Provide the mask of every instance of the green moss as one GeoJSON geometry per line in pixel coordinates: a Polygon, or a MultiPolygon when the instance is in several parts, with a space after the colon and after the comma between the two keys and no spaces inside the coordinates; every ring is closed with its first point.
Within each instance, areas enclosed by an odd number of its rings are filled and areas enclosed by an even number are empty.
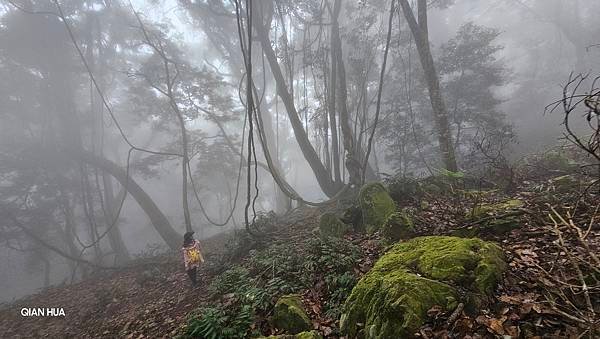
{"type": "Polygon", "coordinates": [[[498,219],[493,219],[477,224],[473,225],[469,227],[454,230],[451,234],[454,236],[469,238],[485,235],[500,235],[505,234],[515,229],[519,228],[520,224],[520,220],[518,216],[505,216],[498,219]]]}
{"type": "Polygon", "coordinates": [[[410,241],[396,244],[381,259],[386,267],[407,267],[418,273],[435,280],[457,283],[479,292],[484,293],[493,288],[492,284],[479,287],[472,284],[476,281],[481,280],[495,283],[503,270],[502,251],[497,245],[476,238],[468,239],[440,236],[414,238],[410,241]],[[492,274],[495,279],[488,277],[491,273],[489,270],[479,269],[479,265],[488,266],[493,263],[497,265],[493,267],[501,272],[492,274]],[[478,276],[477,271],[485,276],[478,276]]]}
{"type": "Polygon", "coordinates": [[[320,333],[314,330],[313,331],[303,332],[296,335],[296,339],[323,339],[323,338],[320,333]]]}
{"type": "Polygon", "coordinates": [[[349,229],[348,225],[342,222],[335,214],[331,213],[326,213],[321,216],[319,225],[320,235],[323,237],[334,237],[341,238],[349,229]]]}
{"type": "Polygon", "coordinates": [[[388,218],[381,228],[383,236],[393,241],[397,241],[401,239],[406,239],[410,237],[414,234],[414,221],[409,211],[407,210],[403,210],[401,211],[392,213],[388,218]]]}
{"type": "Polygon", "coordinates": [[[367,184],[362,187],[359,194],[359,201],[362,212],[363,223],[368,233],[372,233],[378,230],[385,222],[388,218],[397,209],[394,202],[385,188],[381,183],[370,183],[372,184],[367,184]]]}
{"type": "Polygon", "coordinates": [[[428,279],[409,272],[405,269],[397,269],[390,272],[380,271],[375,274],[370,273],[366,276],[356,285],[347,301],[340,323],[341,330],[351,337],[382,338],[388,338],[407,337],[420,327],[425,319],[427,311],[432,305],[439,305],[449,310],[456,305],[457,293],[452,287],[444,283],[428,279]],[[365,324],[365,328],[359,328],[357,324],[365,324]]]}
{"type": "Polygon", "coordinates": [[[323,336],[318,332],[314,330],[312,331],[307,331],[299,333],[295,335],[284,334],[280,335],[274,335],[266,337],[260,337],[256,339],[323,339],[323,336]]]}
{"type": "Polygon", "coordinates": [[[505,267],[501,250],[497,245],[477,239],[466,239],[454,237],[433,236],[416,238],[393,246],[358,283],[345,303],[340,323],[342,331],[351,337],[368,338],[394,338],[411,336],[424,322],[428,309],[437,304],[448,311],[457,305],[458,293],[452,286],[461,286],[467,290],[469,302],[473,299],[481,300],[486,295],[491,294],[505,267]],[[357,325],[364,324],[364,328],[357,325]]]}
{"type": "Polygon", "coordinates": [[[524,205],[523,201],[519,199],[511,199],[499,203],[489,204],[483,204],[476,207],[473,210],[469,211],[469,216],[472,218],[479,218],[484,217],[489,214],[494,214],[503,213],[510,210],[514,210],[520,208],[524,205]]]}
{"type": "Polygon", "coordinates": [[[517,212],[525,203],[519,199],[512,199],[501,202],[492,204],[482,204],[473,209],[468,211],[466,216],[468,220],[475,221],[491,216],[499,216],[504,215],[500,218],[489,218],[483,222],[477,223],[468,228],[459,229],[452,232],[452,235],[463,237],[475,237],[483,234],[502,235],[520,227],[520,220],[519,216],[515,214],[511,215],[505,215],[510,212],[517,212]]]}
{"type": "Polygon", "coordinates": [[[309,330],[312,328],[312,324],[309,318],[303,308],[301,300],[299,295],[292,294],[280,297],[275,306],[273,318],[273,324],[278,328],[294,334],[309,330]]]}

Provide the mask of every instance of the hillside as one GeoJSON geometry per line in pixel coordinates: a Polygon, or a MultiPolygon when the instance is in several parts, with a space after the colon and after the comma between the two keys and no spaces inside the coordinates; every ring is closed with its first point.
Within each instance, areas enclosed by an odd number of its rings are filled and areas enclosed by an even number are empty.
{"type": "MultiPolygon", "coordinates": [[[[241,333],[217,332],[215,338],[280,334],[283,330],[273,325],[273,306],[279,295],[298,293],[313,328],[325,337],[341,337],[339,316],[348,310],[343,303],[357,282],[393,243],[380,231],[370,235],[356,230],[348,232],[340,239],[319,236],[319,222],[323,214],[346,214],[342,219],[349,223],[348,203],[321,209],[303,207],[281,216],[265,215],[255,223],[262,236],[259,242],[244,233],[220,235],[203,241],[208,260],[200,271],[201,283],[198,288],[191,289],[178,255],[168,254],[139,260],[130,268],[98,273],[86,280],[70,286],[58,286],[13,303],[0,312],[0,333],[6,338],[57,337],[89,338],[102,337],[148,338],[188,336],[198,327],[206,328],[210,314],[221,314],[221,320],[211,322],[215,331],[240,328],[246,304],[252,307],[249,324],[241,333]],[[66,317],[21,317],[21,307],[63,307],[66,317]],[[253,296],[246,300],[241,294],[253,296]]],[[[413,336],[425,338],[466,338],[525,337],[566,338],[589,334],[590,319],[598,320],[600,297],[597,261],[600,248],[599,199],[597,191],[588,189],[590,178],[556,166],[550,169],[520,172],[514,190],[507,192],[480,181],[477,185],[464,178],[411,180],[393,179],[386,184],[398,210],[411,214],[415,231],[410,237],[441,235],[475,236],[499,244],[508,265],[489,301],[474,308],[461,299],[452,310],[436,305],[427,309],[427,317],[413,336]]]]}

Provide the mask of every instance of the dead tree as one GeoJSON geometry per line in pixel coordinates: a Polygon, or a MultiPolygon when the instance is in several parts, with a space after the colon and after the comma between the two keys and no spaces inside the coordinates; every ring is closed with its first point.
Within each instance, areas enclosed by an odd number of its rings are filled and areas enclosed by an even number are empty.
{"type": "Polygon", "coordinates": [[[580,74],[575,77],[572,73],[563,88],[562,98],[546,107],[546,111],[554,112],[561,109],[563,116],[563,124],[565,129],[564,138],[588,154],[595,163],[591,166],[597,166],[597,171],[598,178],[594,184],[600,183],[600,89],[597,84],[600,80],[600,75],[593,79],[589,85],[588,90],[584,90],[584,86],[590,81],[589,74],[580,74]],[[589,133],[577,133],[572,126],[577,117],[584,118],[589,129],[589,133]]]}

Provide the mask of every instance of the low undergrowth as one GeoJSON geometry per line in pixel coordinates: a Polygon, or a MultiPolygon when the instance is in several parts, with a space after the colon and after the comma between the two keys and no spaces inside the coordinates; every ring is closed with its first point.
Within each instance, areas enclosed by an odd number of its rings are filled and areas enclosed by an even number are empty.
{"type": "Polygon", "coordinates": [[[314,235],[299,243],[279,242],[273,243],[261,249],[251,250],[245,259],[214,277],[208,287],[208,291],[212,299],[210,305],[199,308],[188,317],[184,337],[221,338],[230,339],[241,338],[261,334],[277,333],[268,320],[278,297],[291,293],[310,294],[311,289],[317,293],[319,298],[325,300],[323,316],[330,319],[339,319],[342,305],[351,292],[357,281],[356,267],[362,255],[361,248],[348,240],[328,237],[322,238],[314,235]]]}
{"type": "MultiPolygon", "coordinates": [[[[598,308],[598,276],[595,264],[598,256],[598,190],[590,187],[589,174],[574,171],[573,160],[553,153],[525,160],[514,172],[515,190],[510,191],[481,179],[453,173],[443,173],[426,179],[390,178],[385,182],[398,210],[409,210],[414,221],[415,235],[446,235],[464,233],[500,244],[509,264],[497,290],[489,307],[480,306],[470,309],[464,300],[446,308],[435,305],[425,312],[424,325],[417,331],[422,337],[507,336],[524,337],[553,335],[559,337],[577,334],[588,336],[596,331],[598,308]],[[509,220],[512,227],[493,232],[481,226],[509,220]],[[563,221],[557,215],[565,216],[563,221]]],[[[371,235],[351,233],[342,238],[319,237],[315,222],[299,235],[294,228],[285,236],[276,236],[267,241],[257,242],[246,235],[241,237],[235,245],[242,244],[245,250],[236,252],[221,263],[222,267],[209,285],[210,305],[199,308],[189,316],[184,335],[208,338],[242,338],[281,333],[270,322],[277,299],[286,294],[299,294],[315,329],[326,337],[341,337],[339,322],[344,304],[359,280],[371,267],[382,252],[381,245],[387,243],[379,231],[371,235]]],[[[353,223],[361,217],[345,218],[354,211],[349,209],[342,219],[347,223],[353,223]]]]}

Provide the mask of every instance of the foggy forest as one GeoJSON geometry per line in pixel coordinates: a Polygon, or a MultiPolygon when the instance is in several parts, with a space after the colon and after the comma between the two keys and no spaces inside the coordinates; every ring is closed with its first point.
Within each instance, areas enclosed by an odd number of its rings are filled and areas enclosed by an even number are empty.
{"type": "Polygon", "coordinates": [[[437,338],[600,338],[600,0],[0,0],[0,338],[205,338],[210,339],[437,338]]]}

